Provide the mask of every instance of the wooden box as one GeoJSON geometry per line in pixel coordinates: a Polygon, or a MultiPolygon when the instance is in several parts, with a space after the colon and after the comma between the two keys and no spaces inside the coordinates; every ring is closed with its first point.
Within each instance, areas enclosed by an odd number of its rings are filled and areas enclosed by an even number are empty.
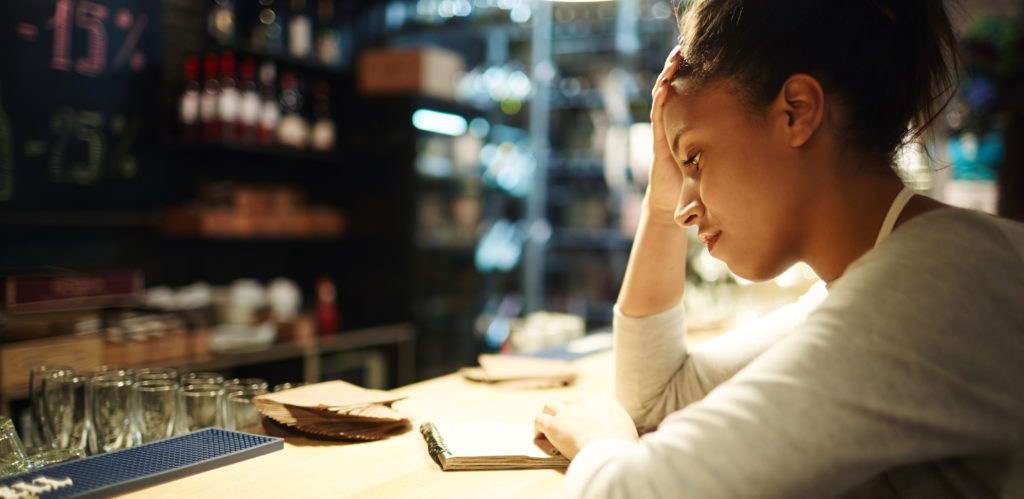
{"type": "Polygon", "coordinates": [[[359,93],[363,95],[388,95],[421,94],[454,101],[456,80],[465,69],[464,60],[459,54],[448,50],[434,47],[401,49],[379,49],[366,51],[359,57],[357,78],[359,93]]]}
{"type": "Polygon", "coordinates": [[[103,359],[103,338],[97,334],[80,336],[65,336],[10,343],[0,344],[0,386],[5,392],[14,389],[26,389],[29,381],[29,370],[40,365],[59,365],[71,367],[77,372],[87,372],[101,364],[103,359]]]}

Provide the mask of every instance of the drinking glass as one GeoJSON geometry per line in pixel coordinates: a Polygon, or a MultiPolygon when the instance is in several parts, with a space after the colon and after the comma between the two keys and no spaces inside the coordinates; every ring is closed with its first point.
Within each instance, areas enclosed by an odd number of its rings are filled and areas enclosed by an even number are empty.
{"type": "Polygon", "coordinates": [[[184,386],[195,384],[211,384],[222,385],[225,379],[224,376],[214,372],[188,372],[181,378],[181,385],[184,386]]]}
{"type": "Polygon", "coordinates": [[[286,382],[278,384],[273,387],[273,391],[277,392],[308,385],[304,382],[286,382]]]}
{"type": "Polygon", "coordinates": [[[248,432],[256,431],[261,423],[261,414],[252,401],[253,397],[267,393],[266,388],[249,386],[245,388],[236,389],[228,392],[225,407],[226,418],[225,423],[226,429],[248,432]]]}
{"type": "MultiPolygon", "coordinates": [[[[46,385],[46,379],[59,379],[73,374],[72,368],[65,366],[42,365],[31,369],[29,379],[30,404],[32,417],[32,430],[35,446],[40,449],[53,448],[57,428],[53,419],[50,414],[49,409],[52,405],[48,400],[46,385]]],[[[56,394],[49,399],[57,398],[56,394]]]]}
{"type": "Polygon", "coordinates": [[[52,430],[52,436],[49,447],[53,449],[85,449],[88,426],[86,404],[85,400],[88,377],[79,375],[50,373],[42,377],[43,406],[41,411],[48,416],[52,430]]]}
{"type": "Polygon", "coordinates": [[[125,367],[106,365],[102,365],[95,368],[91,371],[91,376],[105,376],[109,375],[134,377],[134,369],[125,367]]]}
{"type": "Polygon", "coordinates": [[[135,387],[136,403],[135,407],[136,423],[142,443],[152,442],[173,436],[179,386],[176,380],[170,379],[146,379],[136,382],[135,387]]]}
{"type": "Polygon", "coordinates": [[[24,449],[16,431],[12,420],[6,416],[0,415],[0,478],[17,474],[30,470],[29,464],[26,458],[24,449]]]}
{"type": "Polygon", "coordinates": [[[139,369],[135,372],[135,378],[137,382],[150,379],[173,379],[176,383],[179,378],[179,374],[176,369],[168,367],[149,367],[145,368],[139,369]]]}
{"type": "Polygon", "coordinates": [[[48,465],[82,457],[86,454],[80,449],[58,449],[44,448],[33,454],[27,455],[10,417],[0,415],[0,478],[40,469],[48,465]]]}
{"type": "Polygon", "coordinates": [[[268,382],[259,378],[235,378],[225,382],[225,390],[228,394],[233,391],[248,389],[259,390],[266,392],[269,388],[268,382]]]}
{"type": "Polygon", "coordinates": [[[131,376],[123,373],[109,372],[93,376],[89,384],[89,408],[91,415],[92,432],[90,436],[90,450],[94,454],[126,448],[133,445],[132,425],[133,393],[134,380],[131,376]]]}
{"type": "Polygon", "coordinates": [[[66,383],[70,386],[71,396],[71,423],[69,431],[66,437],[62,437],[62,448],[69,449],[80,449],[85,453],[88,449],[89,435],[91,431],[91,424],[87,402],[87,393],[90,380],[89,376],[83,375],[75,375],[66,379],[66,383]]]}
{"type": "Polygon", "coordinates": [[[50,432],[47,436],[49,441],[48,447],[54,449],[63,449],[68,447],[71,432],[73,424],[74,394],[72,380],[74,376],[71,371],[52,371],[41,376],[41,389],[43,397],[41,411],[49,421],[48,427],[50,432]]]}
{"type": "Polygon", "coordinates": [[[182,386],[179,390],[178,409],[176,434],[182,434],[208,427],[222,427],[222,409],[223,387],[219,384],[191,384],[182,386]]]}

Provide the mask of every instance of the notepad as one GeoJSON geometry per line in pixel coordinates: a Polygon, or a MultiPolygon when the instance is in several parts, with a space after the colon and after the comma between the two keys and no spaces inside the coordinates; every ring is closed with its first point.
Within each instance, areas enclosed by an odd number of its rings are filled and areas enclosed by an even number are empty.
{"type": "Polygon", "coordinates": [[[427,444],[428,452],[444,471],[477,470],[544,469],[559,469],[569,466],[569,459],[562,455],[545,438],[535,439],[533,427],[529,424],[476,422],[426,422],[420,425],[420,431],[427,444]]]}

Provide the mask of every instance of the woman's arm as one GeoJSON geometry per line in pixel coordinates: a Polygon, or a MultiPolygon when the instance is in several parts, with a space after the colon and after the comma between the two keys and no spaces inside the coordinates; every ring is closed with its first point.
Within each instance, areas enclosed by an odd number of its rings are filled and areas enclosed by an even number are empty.
{"type": "Polygon", "coordinates": [[[643,201],[640,219],[615,309],[616,395],[637,426],[644,429],[658,422],[649,420],[649,396],[644,388],[665,386],[686,359],[687,353],[683,338],[685,329],[681,304],[685,285],[686,231],[673,220],[682,185],[682,175],[671,153],[663,124],[664,103],[672,90],[670,82],[679,65],[678,46],[670,54],[652,92],[653,101],[651,111],[653,158],[649,173],[649,184],[643,201]],[[642,353],[654,349],[658,354],[640,369],[634,369],[637,350],[630,345],[640,345],[642,353]]]}
{"type": "Polygon", "coordinates": [[[828,295],[824,284],[819,282],[797,301],[718,336],[691,350],[686,346],[683,308],[680,304],[664,312],[643,318],[631,318],[617,312],[614,320],[615,342],[615,391],[617,399],[631,416],[640,432],[652,430],[669,414],[703,398],[714,388],[724,382],[796,328],[828,295]]]}

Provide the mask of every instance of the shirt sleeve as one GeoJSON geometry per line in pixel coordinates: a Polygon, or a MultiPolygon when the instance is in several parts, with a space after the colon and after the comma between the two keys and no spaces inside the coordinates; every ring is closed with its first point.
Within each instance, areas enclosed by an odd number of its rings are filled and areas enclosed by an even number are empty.
{"type": "MultiPolygon", "coordinates": [[[[960,456],[1008,453],[1024,445],[1018,414],[1024,413],[1024,396],[1017,385],[1024,376],[1024,313],[1018,303],[1024,281],[1024,268],[1018,255],[991,241],[994,235],[959,225],[931,231],[909,225],[853,266],[833,286],[827,300],[789,334],[699,400],[667,415],[655,431],[645,434],[638,443],[599,441],[581,450],[566,476],[566,493],[571,497],[636,497],[759,498],[824,497],[842,493],[888,470],[960,456]]],[[[697,355],[677,346],[670,354],[685,365],[658,380],[672,402],[658,402],[653,389],[637,399],[641,406],[682,407],[684,391],[698,397],[705,388],[684,389],[689,377],[712,379],[699,360],[689,374],[681,374],[697,355]]],[[[618,368],[643,369],[643,355],[661,356],[650,348],[618,368]]],[[[618,338],[616,346],[634,344],[618,338]]]]}
{"type": "Polygon", "coordinates": [[[690,351],[686,344],[685,312],[682,303],[664,312],[641,318],[626,317],[616,306],[614,310],[615,393],[618,400],[632,417],[641,433],[653,429],[668,414],[702,398],[712,389],[729,378],[800,323],[828,295],[823,282],[818,282],[795,303],[787,305],[760,318],[723,334],[690,351]]]}

